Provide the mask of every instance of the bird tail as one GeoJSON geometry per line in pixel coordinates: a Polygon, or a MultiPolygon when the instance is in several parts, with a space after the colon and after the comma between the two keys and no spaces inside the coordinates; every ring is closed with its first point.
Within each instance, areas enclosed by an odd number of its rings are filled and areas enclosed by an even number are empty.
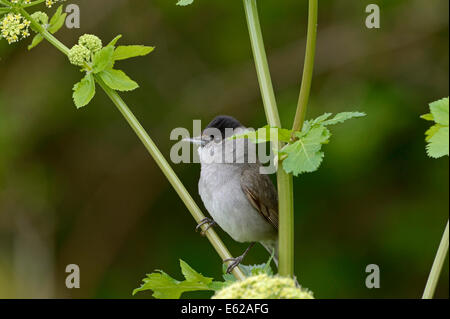
{"type": "Polygon", "coordinates": [[[275,241],[267,241],[261,242],[261,243],[266,250],[272,255],[272,254],[274,255],[273,259],[278,269],[278,240],[273,240],[275,241]]]}

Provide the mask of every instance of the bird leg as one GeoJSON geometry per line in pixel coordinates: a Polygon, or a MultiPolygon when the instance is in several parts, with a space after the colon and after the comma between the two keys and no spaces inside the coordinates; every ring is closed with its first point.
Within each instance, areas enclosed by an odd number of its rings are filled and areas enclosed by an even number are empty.
{"type": "Polygon", "coordinates": [[[217,223],[212,219],[207,217],[203,219],[202,219],[198,225],[196,226],[195,230],[196,232],[200,230],[203,225],[207,224],[207,227],[203,230],[202,230],[200,234],[203,236],[205,236],[207,230],[212,227],[216,225],[217,223]]]}
{"type": "Polygon", "coordinates": [[[226,273],[229,274],[233,271],[233,269],[239,265],[248,253],[250,250],[255,244],[256,243],[252,243],[244,252],[241,256],[234,258],[225,259],[224,262],[224,263],[229,262],[231,262],[228,266],[226,273]]]}

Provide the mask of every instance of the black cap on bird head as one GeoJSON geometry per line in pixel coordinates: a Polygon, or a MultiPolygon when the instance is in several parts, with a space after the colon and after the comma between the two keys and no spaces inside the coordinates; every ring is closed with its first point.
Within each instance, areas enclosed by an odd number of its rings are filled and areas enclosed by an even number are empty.
{"type": "Polygon", "coordinates": [[[220,115],[220,116],[215,117],[208,125],[205,129],[204,132],[211,128],[217,129],[221,132],[222,138],[229,137],[225,134],[227,133],[231,136],[227,131],[226,133],[226,129],[233,129],[233,130],[240,127],[243,127],[241,123],[233,117],[224,115],[220,115]]]}

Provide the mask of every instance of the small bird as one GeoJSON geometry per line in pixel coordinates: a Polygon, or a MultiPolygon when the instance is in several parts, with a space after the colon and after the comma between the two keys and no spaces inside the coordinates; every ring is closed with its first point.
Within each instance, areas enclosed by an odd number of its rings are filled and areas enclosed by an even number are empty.
{"type": "Polygon", "coordinates": [[[187,140],[199,146],[198,150],[201,166],[201,174],[199,182],[199,193],[206,208],[213,219],[207,218],[201,221],[196,230],[200,229],[204,225],[208,225],[204,231],[217,224],[237,242],[250,242],[251,244],[240,257],[225,260],[224,262],[231,262],[227,269],[227,273],[231,273],[233,269],[239,265],[252,247],[259,241],[270,253],[274,253],[276,264],[278,256],[278,198],[276,190],[268,175],[260,173],[261,164],[256,158],[256,146],[247,139],[229,139],[234,134],[243,133],[248,129],[233,117],[221,115],[212,120],[199,137],[187,140]],[[255,151],[255,157],[250,153],[255,151]]]}

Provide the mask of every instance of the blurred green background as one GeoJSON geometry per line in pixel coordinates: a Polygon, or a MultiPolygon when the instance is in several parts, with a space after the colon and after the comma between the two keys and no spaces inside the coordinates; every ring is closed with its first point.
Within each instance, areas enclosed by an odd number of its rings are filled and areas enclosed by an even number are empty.
{"type": "MultiPolygon", "coordinates": [[[[424,132],[431,125],[418,117],[428,111],[427,103],[449,95],[449,2],[445,0],[405,0],[389,1],[355,0],[351,1],[321,1],[316,66],[308,117],[314,117],[323,113],[358,110],[369,114],[365,119],[351,121],[335,128],[331,144],[325,147],[326,157],[320,171],[295,178],[296,273],[302,285],[313,290],[317,298],[417,298],[421,296],[449,211],[449,157],[437,160],[426,158],[424,132]],[[381,7],[381,29],[367,29],[365,7],[375,2],[381,7]],[[381,271],[381,289],[365,288],[366,265],[378,264],[381,271]]],[[[72,86],[82,75],[62,54],[45,42],[28,53],[29,39],[13,45],[0,40],[0,298],[70,297],[91,298],[129,298],[146,273],[159,268],[181,280],[178,259],[182,258],[203,274],[220,278],[221,262],[209,242],[194,231],[195,222],[135,135],[101,90],[88,107],[76,111],[71,99],[72,86]],[[65,287],[65,266],[77,263],[81,269],[81,288],[70,290],[65,287]]],[[[171,129],[178,127],[192,128],[192,119],[201,119],[204,124],[220,113],[232,115],[248,126],[258,127],[266,125],[241,1],[197,0],[191,7],[175,7],[176,0],[83,0],[70,2],[80,4],[82,29],[62,29],[56,36],[71,47],[83,33],[96,33],[106,42],[118,34],[123,34],[122,44],[146,44],[158,47],[150,56],[120,63],[120,67],[141,84],[141,89],[122,95],[167,158],[174,142],[169,139],[171,129]]],[[[304,55],[308,1],[289,0],[281,1],[259,0],[261,21],[283,124],[286,128],[292,125],[298,94],[304,55]]],[[[197,190],[199,165],[180,164],[172,166],[203,209],[197,190]]],[[[435,296],[449,298],[448,256],[435,296]]],[[[262,263],[269,257],[264,249],[259,247],[251,252],[245,263],[262,263]]],[[[234,243],[224,232],[217,230],[234,255],[240,254],[247,245],[234,243]]],[[[148,298],[152,294],[144,293],[135,298],[148,298]]],[[[188,296],[203,297],[211,295],[201,293],[188,296]]]]}

